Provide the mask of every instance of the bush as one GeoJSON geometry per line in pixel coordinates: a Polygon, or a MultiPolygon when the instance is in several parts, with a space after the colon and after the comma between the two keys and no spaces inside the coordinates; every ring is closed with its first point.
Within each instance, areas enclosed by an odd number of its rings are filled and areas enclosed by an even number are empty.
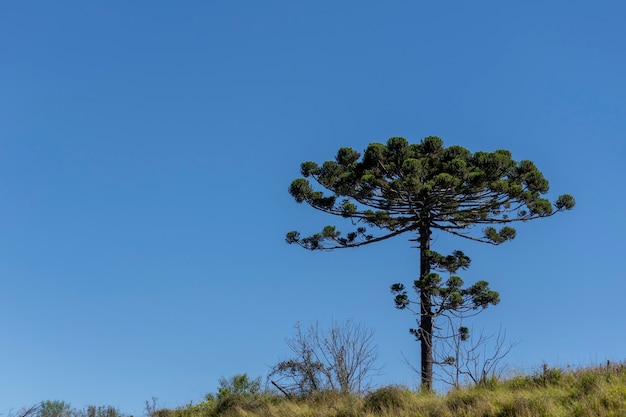
{"type": "Polygon", "coordinates": [[[203,410],[207,412],[214,409],[218,415],[223,413],[227,410],[238,409],[244,409],[249,410],[257,408],[263,403],[261,396],[261,376],[251,380],[246,373],[234,375],[228,379],[222,377],[219,381],[220,386],[216,395],[210,393],[205,396],[206,401],[203,403],[203,410]]]}
{"type": "Polygon", "coordinates": [[[239,374],[232,376],[229,380],[223,377],[219,379],[220,386],[218,389],[217,400],[220,401],[233,396],[239,396],[245,398],[249,398],[255,396],[260,393],[261,385],[261,377],[257,377],[256,379],[252,380],[245,374],[239,374]]]}
{"type": "Polygon", "coordinates": [[[535,384],[532,377],[528,375],[520,375],[522,374],[513,376],[510,380],[503,382],[507,386],[512,390],[523,390],[533,388],[535,384]]]}
{"type": "Polygon", "coordinates": [[[169,409],[158,409],[160,410],[156,410],[149,416],[152,417],[171,417],[174,415],[174,411],[169,409]]]}
{"type": "Polygon", "coordinates": [[[576,389],[580,394],[585,395],[589,395],[594,393],[599,388],[600,380],[600,375],[596,373],[590,371],[581,374],[576,380],[575,385],[576,389]]]}
{"type": "Polygon", "coordinates": [[[380,413],[386,410],[400,410],[406,408],[406,407],[410,393],[407,388],[398,386],[388,386],[386,387],[380,388],[366,395],[365,400],[365,407],[366,409],[376,413],[380,413]]]}
{"type": "Polygon", "coordinates": [[[127,417],[122,413],[116,408],[112,406],[99,406],[89,405],[85,409],[72,412],[74,417],[127,417]]]}
{"type": "Polygon", "coordinates": [[[533,382],[539,386],[544,387],[551,385],[557,385],[561,381],[563,374],[563,370],[556,368],[550,368],[544,363],[542,373],[533,375],[532,378],[533,382]]]}
{"type": "Polygon", "coordinates": [[[63,401],[52,401],[48,400],[41,402],[39,410],[37,417],[70,417],[72,414],[72,410],[70,404],[63,401]]]}

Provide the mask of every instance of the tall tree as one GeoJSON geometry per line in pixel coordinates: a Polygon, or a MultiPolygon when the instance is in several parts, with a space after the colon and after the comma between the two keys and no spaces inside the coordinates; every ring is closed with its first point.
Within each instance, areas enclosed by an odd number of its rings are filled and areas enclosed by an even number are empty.
{"type": "MultiPolygon", "coordinates": [[[[406,139],[398,137],[390,138],[386,144],[371,143],[362,154],[350,148],[340,148],[334,160],[324,162],[321,166],[314,162],[301,163],[302,176],[291,183],[289,191],[298,203],[304,202],[323,212],[352,220],[355,228],[344,235],[333,225],[325,226],[322,231],[307,237],[301,237],[298,231],[287,232],[286,240],[311,250],[329,250],[366,245],[407,233],[411,236],[410,241],[416,242],[420,253],[420,279],[427,280],[431,270],[431,238],[433,231],[439,230],[464,238],[497,245],[514,238],[516,233],[510,223],[546,217],[574,207],[575,201],[571,195],[562,195],[553,203],[541,196],[548,192],[548,182],[534,164],[529,160],[514,161],[507,150],[473,153],[460,146],[444,147],[441,138],[430,136],[416,144],[409,144],[406,139]],[[307,178],[311,178],[330,193],[315,190],[307,178]],[[472,233],[474,226],[485,225],[482,234],[472,233]],[[369,233],[367,226],[379,229],[378,234],[369,233]]],[[[433,358],[432,345],[433,323],[433,308],[429,290],[426,285],[420,292],[420,321],[418,331],[421,349],[421,377],[423,389],[431,390],[433,358]]]]}

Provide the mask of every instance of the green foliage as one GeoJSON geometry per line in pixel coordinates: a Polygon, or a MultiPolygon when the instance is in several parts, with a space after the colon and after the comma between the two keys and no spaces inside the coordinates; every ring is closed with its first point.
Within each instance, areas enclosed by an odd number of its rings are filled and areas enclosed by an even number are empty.
{"type": "Polygon", "coordinates": [[[260,393],[261,387],[261,378],[260,376],[254,379],[250,379],[246,373],[234,375],[228,379],[221,377],[219,380],[220,387],[219,385],[217,396],[217,400],[221,401],[229,397],[238,396],[244,398],[250,398],[260,393]]]}
{"type": "Polygon", "coordinates": [[[334,160],[324,162],[321,166],[310,161],[301,164],[302,178],[295,179],[288,190],[298,203],[305,202],[327,213],[352,219],[390,232],[377,237],[363,232],[363,239],[342,239],[340,233],[314,235],[302,240],[291,234],[288,242],[299,244],[309,249],[327,249],[361,245],[373,240],[377,241],[406,232],[415,232],[426,220],[429,227],[476,240],[497,244],[515,238],[515,230],[506,224],[552,215],[556,212],[573,209],[576,200],[570,195],[559,196],[554,204],[542,196],[549,191],[548,181],[534,164],[526,159],[516,163],[508,150],[473,153],[460,146],[444,147],[442,139],[427,136],[420,144],[409,144],[405,138],[395,137],[388,140],[386,144],[372,143],[365,149],[362,159],[360,153],[350,148],[340,148],[334,160]],[[486,227],[482,236],[470,236],[464,232],[479,224],[502,224],[503,228],[486,227]],[[325,196],[323,192],[314,190],[309,177],[331,193],[325,196]]]}
{"type": "Polygon", "coordinates": [[[116,408],[110,405],[104,406],[97,406],[91,405],[80,411],[75,411],[74,414],[75,417],[124,417],[126,416],[116,408]]]}
{"type": "MultiPolygon", "coordinates": [[[[110,406],[96,406],[90,405],[83,409],[75,409],[71,408],[70,404],[63,401],[53,400],[45,400],[34,406],[22,410],[18,415],[21,417],[125,417],[127,416],[114,407],[110,406]]],[[[151,415],[150,417],[155,417],[151,415]]]]}
{"type": "Polygon", "coordinates": [[[254,379],[249,378],[247,374],[242,374],[237,374],[229,378],[221,377],[219,380],[219,385],[217,394],[206,394],[204,402],[195,405],[191,405],[186,409],[196,415],[199,414],[208,416],[215,415],[222,415],[230,410],[247,409],[251,410],[256,408],[261,404],[259,400],[261,393],[261,376],[254,379]]]}
{"type": "Polygon", "coordinates": [[[149,417],[173,417],[174,412],[172,410],[166,409],[157,409],[159,410],[155,410],[154,413],[149,415],[149,417]]]}
{"type": "MultiPolygon", "coordinates": [[[[464,288],[464,281],[458,275],[451,275],[444,281],[439,274],[431,272],[414,281],[413,288],[421,299],[422,294],[428,296],[431,308],[430,317],[434,320],[440,317],[455,318],[461,317],[467,312],[486,309],[489,305],[497,305],[500,301],[499,293],[490,289],[487,281],[479,281],[472,285],[464,288]]],[[[429,261],[432,269],[445,270],[453,273],[462,268],[467,269],[471,261],[463,252],[458,250],[447,256],[428,250],[426,256],[429,261]]],[[[394,300],[396,308],[411,311],[415,314],[423,316],[427,313],[412,307],[413,304],[419,304],[419,301],[411,299],[403,283],[397,283],[390,286],[391,292],[395,295],[394,300]]],[[[462,341],[469,339],[469,328],[460,326],[458,334],[462,341]]],[[[416,329],[409,330],[419,341],[422,333],[416,329]]],[[[445,364],[450,364],[449,359],[445,364]]]]}
{"type": "Polygon", "coordinates": [[[461,389],[455,389],[450,392],[446,397],[446,402],[449,408],[453,410],[471,409],[475,407],[477,403],[481,401],[480,395],[480,391],[475,390],[461,389]]]}
{"type": "Polygon", "coordinates": [[[576,386],[578,392],[584,395],[589,395],[595,393],[599,388],[599,386],[601,375],[593,373],[587,373],[580,376],[576,382],[575,386],[576,386]]]}
{"type": "Polygon", "coordinates": [[[38,413],[38,417],[72,417],[72,410],[70,404],[63,401],[53,400],[54,401],[48,400],[41,402],[40,408],[38,413]]]}
{"type": "Polygon", "coordinates": [[[385,411],[390,412],[398,411],[406,408],[412,394],[406,387],[396,386],[386,386],[369,393],[365,397],[364,406],[366,410],[377,413],[381,413],[385,411]]]}
{"type": "Polygon", "coordinates": [[[544,364],[543,367],[543,372],[533,375],[532,379],[535,384],[545,387],[545,386],[558,384],[562,378],[563,374],[562,370],[557,368],[551,368],[544,364]]]}

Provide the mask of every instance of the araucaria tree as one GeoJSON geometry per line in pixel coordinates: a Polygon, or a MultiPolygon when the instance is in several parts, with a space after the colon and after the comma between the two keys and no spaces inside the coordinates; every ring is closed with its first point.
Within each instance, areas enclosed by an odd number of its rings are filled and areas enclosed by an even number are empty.
{"type": "MultiPolygon", "coordinates": [[[[303,238],[298,231],[287,232],[286,240],[311,250],[328,250],[360,246],[377,242],[405,233],[416,243],[420,253],[420,280],[427,283],[432,264],[431,235],[438,230],[468,239],[497,245],[514,238],[516,233],[510,224],[549,216],[574,207],[575,201],[571,195],[562,195],[553,203],[541,196],[548,192],[548,182],[534,164],[527,160],[516,162],[507,150],[473,153],[460,146],[444,147],[442,139],[429,136],[417,144],[409,144],[405,138],[393,137],[385,144],[371,143],[362,154],[350,148],[340,148],[334,160],[324,162],[321,166],[314,162],[303,162],[300,167],[303,177],[292,181],[289,191],[298,203],[306,202],[314,208],[327,213],[352,220],[355,228],[344,235],[334,226],[325,226],[321,232],[303,238]],[[312,179],[330,193],[315,190],[307,178],[312,179]],[[481,233],[472,233],[476,226],[484,226],[481,233]],[[378,229],[378,233],[370,233],[367,227],[378,229]]],[[[423,389],[432,390],[433,353],[432,349],[433,317],[432,295],[427,284],[419,290],[420,316],[418,333],[421,350],[421,377],[423,389]]]]}

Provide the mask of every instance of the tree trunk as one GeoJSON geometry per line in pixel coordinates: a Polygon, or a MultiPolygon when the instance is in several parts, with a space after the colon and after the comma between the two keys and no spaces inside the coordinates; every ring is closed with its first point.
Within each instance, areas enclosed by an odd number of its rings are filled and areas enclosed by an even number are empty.
{"type": "MultiPolygon", "coordinates": [[[[431,300],[431,285],[423,285],[420,289],[420,315],[419,332],[421,348],[421,389],[427,391],[432,391],[433,371],[433,346],[432,342],[433,336],[433,318],[431,300]]],[[[431,231],[428,225],[423,225],[420,229],[419,245],[420,253],[420,279],[424,279],[430,272],[430,262],[426,252],[430,250],[430,239],[431,231]]]]}

